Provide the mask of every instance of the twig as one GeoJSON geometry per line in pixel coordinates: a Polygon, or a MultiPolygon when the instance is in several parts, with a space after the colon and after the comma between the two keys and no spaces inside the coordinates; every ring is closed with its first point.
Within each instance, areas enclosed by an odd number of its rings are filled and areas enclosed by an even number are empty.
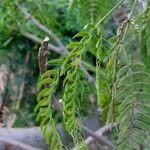
{"type": "Polygon", "coordinates": [[[49,35],[57,44],[57,45],[63,49],[63,51],[66,51],[66,49],[60,40],[52,31],[42,24],[29,13],[28,13],[26,9],[21,6],[15,1],[14,4],[15,2],[15,4],[18,8],[26,17],[28,19],[40,29],[49,35]]]}
{"type": "MultiPolygon", "coordinates": [[[[94,141],[95,139],[99,141],[100,142],[104,141],[104,139],[106,143],[106,141],[110,143],[109,144],[111,143],[106,139],[104,137],[101,136],[105,135],[109,130],[110,132],[111,127],[112,129],[112,124],[109,124],[101,128],[95,132],[92,132],[91,134],[91,131],[87,131],[90,132],[90,133],[88,133],[92,135],[90,136],[85,139],[85,143],[88,145],[94,141]],[[96,138],[92,137],[96,135],[96,138]],[[103,141],[102,139],[103,138],[103,141]]],[[[113,127],[116,127],[118,125],[115,123],[114,122],[113,127]]],[[[75,147],[71,150],[77,150],[77,147],[75,147]]],[[[112,143],[111,146],[113,147],[112,143]]]]}
{"type": "Polygon", "coordinates": [[[23,143],[9,138],[6,138],[0,137],[0,142],[7,143],[5,144],[10,144],[21,148],[25,150],[41,150],[43,149],[33,147],[29,145],[23,143]]]}
{"type": "MultiPolygon", "coordinates": [[[[21,34],[29,39],[30,39],[35,42],[41,44],[42,44],[42,39],[41,39],[35,35],[27,32],[21,32],[21,34]]],[[[57,47],[50,43],[48,43],[48,49],[52,50],[57,53],[62,54],[64,52],[62,48],[57,47]]]]}
{"type": "Polygon", "coordinates": [[[138,0],[134,0],[134,1],[133,5],[131,9],[131,13],[129,15],[128,19],[126,20],[127,22],[127,26],[126,24],[125,30],[122,37],[122,41],[124,41],[129,27],[130,22],[132,17],[137,4],[138,0]]]}
{"type": "MultiPolygon", "coordinates": [[[[39,61],[39,66],[40,74],[41,74],[45,73],[46,69],[45,65],[46,63],[46,58],[45,54],[46,54],[48,47],[48,43],[49,39],[50,38],[46,37],[43,42],[43,43],[39,49],[38,59],[39,61]]],[[[57,111],[60,112],[62,111],[61,104],[57,101],[55,97],[53,95],[52,102],[52,103],[57,111]]],[[[46,84],[45,86],[47,86],[46,84]]]]}
{"type": "MultiPolygon", "coordinates": [[[[41,127],[29,127],[27,128],[0,128],[0,137],[7,138],[5,139],[10,138],[14,140],[16,140],[20,142],[25,143],[34,147],[36,147],[40,148],[44,150],[48,150],[49,146],[47,145],[46,144],[40,128],[41,127]]],[[[94,128],[98,129],[99,124],[100,125],[98,121],[99,119],[98,117],[92,116],[87,116],[84,122],[87,125],[89,125],[89,128],[92,129],[94,125],[94,128]],[[93,124],[93,126],[92,126],[88,124],[93,124]]],[[[60,123],[56,126],[62,142],[64,143],[68,143],[68,139],[64,129],[64,124],[62,123],[60,123]]],[[[2,150],[5,144],[0,142],[0,150],[2,150]]],[[[12,144],[12,149],[14,150],[14,146],[12,144]]]]}
{"type": "Polygon", "coordinates": [[[109,17],[111,13],[112,14],[125,0],[121,0],[120,2],[119,0],[119,3],[115,5],[115,7],[110,10],[102,19],[101,17],[101,21],[100,19],[98,23],[96,23],[96,26],[99,26],[107,17],[108,19],[108,15],[109,17]]]}
{"type": "Polygon", "coordinates": [[[46,70],[45,63],[46,65],[46,59],[45,55],[47,51],[48,47],[48,43],[49,39],[50,38],[46,37],[43,42],[40,48],[39,49],[38,59],[39,61],[39,66],[40,74],[44,74],[46,70]]]}
{"type": "MultiPolygon", "coordinates": [[[[101,143],[99,144],[106,145],[111,149],[115,146],[109,141],[101,135],[99,135],[100,133],[99,134],[96,132],[94,132],[90,130],[86,127],[82,125],[79,126],[84,130],[85,134],[86,133],[90,136],[99,141],[101,143]]],[[[108,131],[110,129],[110,125],[108,129],[107,127],[108,131]]]]}

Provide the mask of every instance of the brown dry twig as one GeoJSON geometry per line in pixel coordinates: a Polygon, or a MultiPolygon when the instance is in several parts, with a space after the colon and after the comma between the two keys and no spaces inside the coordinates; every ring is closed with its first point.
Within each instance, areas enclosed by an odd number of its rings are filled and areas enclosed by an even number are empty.
{"type": "MultiPolygon", "coordinates": [[[[46,54],[48,47],[48,43],[49,39],[50,38],[46,37],[43,42],[43,43],[39,49],[38,59],[39,61],[39,66],[40,74],[41,74],[45,73],[46,69],[45,65],[46,63],[46,58],[45,54],[46,54]]],[[[61,104],[57,101],[55,97],[53,95],[52,100],[52,104],[58,112],[61,112],[61,104]]],[[[45,86],[47,86],[46,84],[45,86]]]]}
{"type": "MultiPolygon", "coordinates": [[[[108,142],[108,144],[110,147],[109,148],[111,149],[115,146],[109,142],[108,140],[103,137],[103,135],[104,135],[108,132],[109,132],[112,127],[116,127],[117,125],[115,122],[113,125],[111,124],[106,125],[99,129],[95,132],[91,133],[92,132],[90,131],[87,132],[91,132],[88,134],[92,136],[90,136],[85,139],[85,143],[88,145],[90,145],[95,139],[100,142],[100,144],[104,145],[104,144],[108,145],[106,143],[108,142]]],[[[77,147],[75,147],[71,150],[77,150],[77,147]]]]}
{"type": "MultiPolygon", "coordinates": [[[[106,146],[110,148],[108,149],[113,149],[114,145],[104,137],[102,136],[103,132],[102,134],[102,129],[97,130],[99,131],[94,132],[90,130],[86,127],[82,125],[79,125],[83,130],[84,131],[91,137],[92,137],[94,141],[94,139],[98,141],[100,141],[98,142],[102,145],[106,145],[106,146]]],[[[110,125],[109,127],[109,129],[106,125],[105,127],[108,131],[110,129],[110,125]]],[[[86,142],[84,143],[89,144],[85,139],[86,142]]]]}
{"type": "MultiPolygon", "coordinates": [[[[30,39],[35,42],[41,44],[42,44],[42,39],[41,39],[35,35],[27,32],[21,32],[21,34],[29,39],[30,39]]],[[[53,45],[54,44],[48,43],[48,50],[53,50],[55,52],[59,54],[62,54],[62,49],[53,45]]]]}
{"type": "Polygon", "coordinates": [[[26,17],[28,19],[41,30],[48,34],[56,43],[61,49],[62,47],[62,51],[66,51],[66,49],[60,40],[52,31],[42,24],[29,13],[26,11],[26,9],[20,6],[19,3],[17,3],[16,1],[14,2],[15,4],[19,9],[26,17]]]}
{"type": "MultiPolygon", "coordinates": [[[[18,147],[24,150],[41,150],[43,149],[33,147],[33,146],[28,145],[18,141],[14,140],[10,138],[8,138],[0,137],[0,142],[4,142],[2,143],[13,145],[18,147]]],[[[10,146],[10,148],[11,148],[11,147],[10,146]]]]}

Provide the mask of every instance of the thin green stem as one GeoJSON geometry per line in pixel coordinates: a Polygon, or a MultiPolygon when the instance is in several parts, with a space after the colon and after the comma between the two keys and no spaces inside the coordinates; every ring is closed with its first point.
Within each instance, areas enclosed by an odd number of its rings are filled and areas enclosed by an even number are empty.
{"type": "Polygon", "coordinates": [[[130,21],[133,15],[136,5],[138,1],[139,0],[135,0],[131,10],[131,12],[127,21],[128,21],[123,35],[122,37],[122,41],[124,41],[125,38],[129,27],[130,21]]]}
{"type": "Polygon", "coordinates": [[[103,22],[106,18],[112,14],[112,12],[113,12],[126,0],[121,0],[117,5],[116,4],[114,8],[111,9],[113,10],[110,10],[99,22],[95,25],[97,26],[103,22]]]}

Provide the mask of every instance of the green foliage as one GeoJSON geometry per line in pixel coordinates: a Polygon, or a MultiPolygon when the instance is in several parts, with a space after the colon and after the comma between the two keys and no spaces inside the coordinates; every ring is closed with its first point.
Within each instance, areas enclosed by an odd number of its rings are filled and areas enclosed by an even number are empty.
{"type": "Polygon", "coordinates": [[[106,64],[106,69],[100,69],[100,80],[99,78],[100,83],[99,87],[100,91],[100,96],[99,101],[100,105],[103,109],[102,114],[102,119],[107,121],[109,123],[117,122],[119,125],[119,129],[120,131],[118,136],[117,145],[116,149],[120,150],[124,148],[129,149],[139,149],[141,143],[143,143],[146,137],[146,133],[150,128],[149,116],[148,116],[150,104],[148,101],[150,89],[148,81],[149,81],[150,75],[149,73],[145,72],[144,66],[140,64],[133,63],[129,63],[129,61],[126,57],[126,53],[124,47],[119,46],[115,47],[111,54],[109,52],[109,58],[106,64]]]}
{"type": "MultiPolygon", "coordinates": [[[[74,41],[67,46],[70,52],[65,58],[52,53],[51,58],[56,58],[47,62],[47,70],[40,78],[38,85],[39,93],[37,97],[38,103],[35,108],[35,112],[37,112],[37,121],[39,121],[43,134],[46,138],[47,143],[50,143],[52,149],[63,149],[63,145],[57,132],[55,116],[52,106],[53,94],[62,99],[62,110],[64,123],[67,130],[71,135],[75,144],[81,149],[87,149],[84,139],[84,135],[80,128],[79,119],[81,115],[81,111],[88,102],[88,95],[92,93],[95,89],[89,84],[85,73],[81,64],[84,64],[92,76],[97,78],[95,84],[97,95],[97,101],[98,107],[102,110],[100,119],[107,123],[111,123],[115,122],[119,125],[117,135],[118,137],[115,148],[119,150],[126,149],[139,149],[140,145],[145,146],[145,141],[150,125],[149,110],[150,106],[149,99],[150,95],[149,72],[150,56],[149,58],[150,36],[150,27],[149,6],[141,16],[135,15],[129,23],[125,22],[118,29],[117,34],[107,40],[106,35],[105,25],[110,24],[109,19],[113,12],[111,8],[115,7],[119,0],[72,0],[70,4],[65,0],[30,0],[26,1],[20,0],[16,0],[29,12],[44,25],[53,31],[66,43],[70,41],[70,37],[80,30],[80,27],[86,25],[83,30],[74,36],[74,41]],[[127,37],[123,37],[126,27],[126,23],[128,24],[127,37]],[[135,58],[135,53],[138,53],[139,57],[135,58]],[[58,93],[59,86],[63,87],[58,93]],[[66,8],[69,5],[69,14],[66,8]],[[86,89],[92,87],[91,91],[86,89]],[[99,21],[100,17],[104,19],[99,21]],[[134,38],[134,42],[130,41],[134,38]]],[[[41,31],[22,15],[15,5],[13,0],[2,0],[0,6],[0,11],[1,15],[0,20],[0,62],[10,63],[13,71],[20,70],[25,62],[24,55],[31,49],[31,59],[28,66],[31,70],[26,72],[32,78],[38,76],[37,53],[37,44],[33,43],[24,37],[23,33],[28,32],[42,38],[46,35],[41,31]]],[[[51,44],[56,44],[51,38],[50,40],[51,44]]],[[[27,87],[28,91],[24,91],[29,94],[30,88],[27,87]]],[[[130,1],[131,6],[134,1],[130,1]]],[[[28,86],[32,83],[27,82],[28,86]]]]}
{"type": "Polygon", "coordinates": [[[38,122],[40,119],[40,126],[43,134],[46,138],[46,142],[49,143],[51,143],[51,148],[55,150],[60,149],[64,149],[61,147],[63,147],[62,143],[58,134],[57,131],[56,127],[55,122],[52,116],[53,115],[51,109],[51,101],[53,97],[53,94],[56,89],[57,83],[58,85],[59,77],[59,68],[58,70],[54,69],[56,70],[51,70],[46,72],[41,76],[41,80],[38,85],[38,88],[39,90],[42,89],[39,93],[37,99],[38,103],[34,110],[35,112],[39,111],[38,112],[36,119],[38,122]],[[41,88],[44,87],[46,88],[41,88]]]}
{"type": "MultiPolygon", "coordinates": [[[[97,79],[98,101],[99,104],[102,109],[102,119],[109,123],[117,122],[119,125],[119,131],[116,149],[118,150],[125,149],[140,149],[141,144],[144,143],[147,136],[147,132],[149,131],[150,127],[149,114],[149,110],[150,104],[148,100],[149,98],[150,89],[148,81],[149,81],[150,75],[141,64],[133,63],[129,58],[127,54],[126,47],[125,39],[126,31],[128,26],[124,28],[124,23],[118,36],[113,39],[114,45],[110,47],[108,57],[106,56],[105,67],[101,67],[101,60],[102,58],[99,51],[97,56],[98,60],[97,65],[97,79]]],[[[101,43],[100,45],[100,50],[102,49],[101,43]]]]}
{"type": "Polygon", "coordinates": [[[82,132],[78,125],[77,117],[79,117],[79,112],[80,104],[84,99],[85,95],[83,94],[85,93],[84,89],[85,89],[84,81],[85,76],[83,72],[79,67],[79,66],[81,62],[82,56],[85,51],[85,45],[89,38],[87,32],[80,32],[73,37],[81,37],[83,38],[79,41],[81,42],[76,42],[70,43],[67,47],[70,49],[72,49],[72,52],[67,56],[62,65],[61,72],[61,74],[65,74],[66,76],[63,83],[65,88],[63,96],[63,111],[64,121],[67,129],[72,136],[75,144],[79,145],[79,149],[87,149],[85,144],[82,144],[83,139],[82,136],[82,132]]]}
{"type": "MultiPolygon", "coordinates": [[[[150,75],[147,71],[142,63],[133,62],[131,55],[134,53],[128,51],[128,42],[126,39],[130,28],[136,28],[135,24],[131,24],[131,18],[134,13],[137,0],[134,2],[129,19],[122,24],[118,29],[117,34],[109,39],[105,39],[104,23],[115,9],[120,5],[120,3],[99,21],[98,20],[101,11],[106,12],[98,7],[100,2],[98,1],[77,1],[73,0],[71,6],[72,7],[78,5],[79,9],[83,10],[83,6],[85,6],[86,10],[81,12],[82,15],[87,16],[91,23],[85,26],[83,31],[75,35],[74,38],[80,38],[79,42],[75,41],[70,43],[67,48],[71,50],[70,54],[65,58],[61,60],[52,60],[51,62],[60,63],[59,67],[55,70],[48,71],[43,75],[43,79],[38,85],[39,88],[44,84],[50,84],[49,89],[46,88],[40,92],[38,96],[50,96],[46,101],[40,99],[37,106],[41,111],[44,104],[46,105],[50,103],[49,99],[51,99],[56,89],[57,82],[60,77],[64,77],[63,83],[64,89],[62,96],[62,108],[65,127],[72,136],[75,144],[81,149],[87,149],[87,148],[83,141],[83,135],[78,123],[79,112],[80,104],[85,98],[84,94],[85,90],[86,75],[82,69],[81,65],[81,61],[83,61],[90,48],[94,51],[94,55],[96,58],[96,85],[98,106],[102,109],[101,118],[105,123],[112,123],[116,122],[119,126],[118,138],[116,142],[116,146],[114,149],[118,150],[127,149],[127,150],[134,149],[140,149],[141,144],[145,143],[145,138],[147,137],[147,133],[150,129],[150,117],[149,119],[150,111],[150,104],[148,100],[150,96],[150,84],[148,83],[150,79],[150,75]],[[54,78],[52,79],[47,76],[50,73],[54,72],[54,78]],[[46,75],[48,78],[44,78],[46,75]],[[83,142],[83,148],[81,145],[83,142]]],[[[146,37],[149,35],[148,28],[148,20],[145,19],[144,31],[140,30],[146,34],[146,37]]],[[[141,48],[148,51],[149,47],[146,43],[149,43],[147,37],[145,40],[144,46],[148,49],[141,48]]],[[[46,117],[39,112],[39,115],[44,121],[46,117]]],[[[45,111],[51,111],[51,107],[46,107],[45,111]]],[[[50,115],[50,119],[47,115],[47,119],[53,120],[52,115],[50,115]]],[[[51,124],[45,124],[47,127],[51,124]]],[[[43,126],[42,121],[40,126],[43,126]]],[[[57,132],[52,134],[57,135],[57,132]]],[[[54,124],[51,125],[53,128],[54,124]]]]}
{"type": "MultiPolygon", "coordinates": [[[[75,42],[68,44],[68,48],[73,50],[64,60],[62,59],[50,60],[47,64],[55,63],[60,64],[61,64],[59,68],[57,69],[46,71],[41,77],[42,81],[38,83],[38,89],[43,86],[42,85],[46,84],[45,85],[49,84],[49,88],[47,88],[47,85],[38,95],[38,99],[37,97],[38,102],[37,106],[35,108],[35,113],[39,108],[40,110],[37,116],[37,120],[38,122],[40,117],[41,117],[43,121],[39,121],[41,122],[41,127],[44,132],[43,134],[48,138],[45,131],[47,129],[43,128],[43,124],[44,125],[48,128],[50,124],[50,127],[54,127],[54,121],[52,117],[52,111],[49,105],[50,105],[52,97],[56,89],[56,85],[58,84],[59,77],[64,76],[65,76],[63,83],[64,88],[64,92],[62,97],[63,103],[63,115],[64,121],[66,128],[71,135],[72,135],[74,142],[78,147],[79,145],[79,149],[87,149],[85,144],[81,142],[83,142],[83,137],[82,132],[79,127],[77,117],[79,117],[79,112],[80,104],[84,99],[84,93],[85,93],[84,89],[85,83],[84,85],[85,76],[83,72],[79,67],[83,53],[84,52],[85,52],[84,46],[87,41],[88,43],[88,33],[84,32],[80,32],[74,37],[83,37],[81,41],[79,42],[75,42]],[[48,119],[53,121],[53,124],[46,122],[48,119]],[[54,79],[49,77],[51,76],[49,75],[53,75],[54,79]],[[42,97],[44,97],[47,96],[47,98],[42,99],[42,97]],[[41,108],[46,105],[43,109],[41,108]]],[[[58,135],[57,134],[56,129],[52,131],[56,133],[51,134],[50,130],[48,134],[52,136],[53,139],[53,134],[58,135]]]]}
{"type": "Polygon", "coordinates": [[[108,0],[104,1],[100,0],[71,0],[69,5],[69,9],[72,13],[72,9],[74,11],[76,11],[77,8],[79,15],[78,13],[78,18],[79,22],[83,23],[84,24],[90,23],[94,24],[95,23],[107,13],[110,9],[114,7],[117,2],[120,2],[117,0],[112,0],[114,1],[108,0]]]}
{"type": "Polygon", "coordinates": [[[71,135],[72,135],[74,143],[78,145],[79,145],[79,149],[85,149],[83,144],[80,143],[83,141],[82,134],[82,132],[78,125],[78,121],[77,117],[79,117],[80,100],[81,101],[83,100],[84,92],[84,87],[83,83],[85,82],[81,82],[81,75],[79,75],[83,73],[81,73],[75,67],[75,70],[71,69],[67,72],[67,78],[69,79],[65,79],[65,87],[64,94],[62,98],[63,102],[63,115],[66,128],[71,135]]]}

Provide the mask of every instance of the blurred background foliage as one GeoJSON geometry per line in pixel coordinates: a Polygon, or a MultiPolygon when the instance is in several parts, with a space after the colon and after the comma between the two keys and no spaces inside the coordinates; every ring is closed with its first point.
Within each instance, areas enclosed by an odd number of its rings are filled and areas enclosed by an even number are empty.
{"type": "MultiPolygon", "coordinates": [[[[38,60],[38,51],[40,44],[33,41],[25,35],[29,33],[43,40],[47,34],[41,30],[31,22],[30,18],[27,18],[18,8],[15,3],[16,2],[20,4],[22,8],[26,9],[33,16],[42,24],[55,33],[60,39],[65,46],[71,41],[73,36],[83,28],[86,24],[91,23],[95,23],[106,14],[109,10],[115,6],[119,0],[109,0],[105,1],[95,0],[39,0],[19,0],[15,1],[11,0],[1,0],[0,7],[0,65],[0,70],[7,79],[2,78],[2,80],[7,81],[4,83],[5,91],[0,87],[0,103],[4,105],[11,116],[15,115],[14,127],[20,127],[31,126],[36,125],[35,120],[35,115],[33,112],[36,102],[36,86],[38,79],[39,75],[38,60]]],[[[146,20],[150,18],[149,16],[145,17],[148,14],[145,14],[140,17],[146,22],[145,25],[138,26],[138,30],[137,34],[129,38],[129,43],[127,48],[129,53],[133,53],[138,54],[133,56],[141,58],[137,60],[143,61],[146,65],[147,69],[149,69],[150,54],[149,50],[150,44],[150,21],[147,22],[146,20]],[[140,45],[140,49],[135,52],[133,50],[137,43],[140,45]]],[[[85,116],[88,114],[92,114],[92,112],[95,107],[92,106],[95,104],[95,88],[91,85],[87,84],[87,89],[88,101],[84,102],[83,101],[84,105],[82,105],[82,115],[85,116]],[[86,108],[90,105],[89,109],[86,108]]],[[[117,22],[120,16],[128,15],[124,13],[117,17],[117,13],[113,16],[109,17],[106,23],[106,38],[116,34],[116,30],[118,25],[117,22]]],[[[84,64],[88,69],[90,73],[94,76],[95,72],[95,53],[92,44],[88,49],[88,55],[83,59],[85,60],[84,64]]],[[[57,58],[62,57],[61,55],[52,51],[48,57],[50,58],[57,58]]],[[[62,91],[62,87],[59,87],[56,95],[58,98],[62,91]]],[[[54,40],[50,38],[50,42],[55,45],[57,45],[54,40]]],[[[134,1],[125,1],[128,2],[128,8],[130,8],[130,4],[134,1]]],[[[57,117],[59,123],[60,119],[59,114],[55,116],[57,117]]],[[[140,9],[142,10],[144,6],[140,9]]]]}
{"type": "MultiPolygon", "coordinates": [[[[79,14],[75,11],[68,11],[69,2],[66,0],[42,0],[26,0],[28,1],[20,0],[16,1],[8,0],[2,0],[0,4],[0,62],[1,72],[3,72],[3,76],[7,77],[4,84],[5,90],[0,90],[0,95],[1,99],[0,102],[1,106],[4,102],[4,105],[7,109],[8,115],[13,116],[12,114],[16,114],[15,115],[14,127],[22,127],[35,125],[35,115],[33,112],[36,102],[36,86],[38,79],[39,75],[38,60],[38,51],[40,44],[32,41],[23,34],[29,33],[38,37],[43,40],[46,35],[46,33],[40,30],[28,19],[22,13],[15,4],[15,2],[19,3],[23,7],[42,24],[54,32],[66,46],[72,38],[85,24],[80,23],[78,19],[79,14]]],[[[52,51],[49,58],[55,58],[60,57],[60,55],[52,51]]],[[[60,87],[56,94],[58,98],[62,91],[62,87],[60,87]]],[[[82,108],[83,114],[91,112],[82,108]]],[[[51,37],[49,41],[53,44],[56,44],[51,37]]],[[[92,88],[87,88],[92,94],[92,88]]],[[[56,115],[56,117],[59,121],[59,115],[56,115]]],[[[86,102],[84,106],[85,108],[88,104],[86,102]]],[[[7,124],[4,123],[4,126],[7,126],[7,124]]]]}

